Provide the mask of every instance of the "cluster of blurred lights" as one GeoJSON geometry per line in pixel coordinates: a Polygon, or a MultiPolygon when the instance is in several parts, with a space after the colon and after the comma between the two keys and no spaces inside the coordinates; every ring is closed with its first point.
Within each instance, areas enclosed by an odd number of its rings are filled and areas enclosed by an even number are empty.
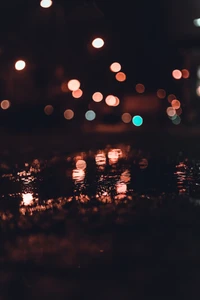
{"type": "Polygon", "coordinates": [[[171,106],[167,108],[166,112],[169,118],[172,122],[175,125],[179,125],[181,123],[181,119],[180,115],[182,114],[181,104],[179,100],[177,100],[175,95],[172,94],[168,96],[168,100],[170,104],[171,102],[171,106]]]}
{"type": "Polygon", "coordinates": [[[123,113],[121,118],[123,122],[127,124],[131,122],[132,120],[133,125],[137,126],[135,127],[140,127],[143,123],[143,118],[141,116],[137,115],[132,117],[130,113],[123,113]]]}
{"type": "MultiPolygon", "coordinates": [[[[167,108],[167,114],[174,124],[180,124],[181,121],[180,116],[182,112],[180,101],[172,94],[168,96],[168,101],[172,106],[167,108]]],[[[67,82],[63,82],[61,86],[61,90],[66,93],[71,91],[73,98],[77,99],[82,98],[83,92],[80,88],[81,84],[79,80],[75,79],[72,79],[67,82]]],[[[118,82],[122,82],[126,81],[126,74],[120,70],[122,69],[120,62],[113,62],[110,66],[110,71],[115,73],[115,77],[118,82]]],[[[127,124],[131,122],[136,126],[140,127],[143,123],[142,117],[138,115],[133,117],[128,113],[123,113],[121,118],[123,122],[127,124]]],[[[190,77],[190,72],[186,69],[180,70],[176,69],[171,73],[174,79],[178,80],[182,78],[186,79],[190,77]]],[[[120,102],[119,98],[113,95],[108,95],[105,99],[105,103],[109,106],[113,107],[118,106],[120,102]]],[[[97,49],[99,49],[103,47],[105,43],[103,39],[97,36],[92,42],[92,46],[97,49]]],[[[18,71],[22,71],[26,66],[26,62],[23,60],[18,60],[15,64],[15,69],[18,71]]],[[[92,110],[88,110],[85,114],[85,118],[89,121],[93,121],[96,117],[96,113],[92,110]]],[[[95,102],[101,102],[104,98],[101,92],[95,92],[92,96],[92,100],[95,102]]],[[[64,110],[64,118],[68,120],[73,119],[74,115],[74,111],[70,109],[64,110]]],[[[40,5],[43,8],[47,8],[51,7],[53,3],[52,0],[41,0],[40,5]]],[[[137,93],[142,94],[145,92],[145,87],[142,83],[138,83],[135,88],[137,93]]],[[[53,113],[54,109],[52,105],[45,105],[44,111],[46,115],[50,115],[53,113]]],[[[166,91],[163,89],[159,89],[157,92],[157,97],[163,100],[166,96],[166,91]]],[[[7,100],[3,100],[0,105],[2,109],[7,110],[10,106],[10,102],[7,100]]],[[[200,19],[194,19],[194,25],[200,27],[200,19]]],[[[200,86],[198,86],[196,91],[198,96],[200,96],[200,86]]],[[[197,73],[200,80],[200,67],[197,73]]]]}
{"type": "Polygon", "coordinates": [[[119,62],[113,62],[110,66],[110,68],[111,72],[116,73],[115,78],[118,82],[122,82],[126,81],[126,74],[120,70],[122,69],[120,62],[119,64],[119,62]]]}
{"type": "Polygon", "coordinates": [[[175,69],[174,71],[173,69],[172,75],[174,79],[179,80],[182,78],[187,79],[189,78],[190,74],[190,73],[187,69],[183,69],[181,70],[175,69]]]}

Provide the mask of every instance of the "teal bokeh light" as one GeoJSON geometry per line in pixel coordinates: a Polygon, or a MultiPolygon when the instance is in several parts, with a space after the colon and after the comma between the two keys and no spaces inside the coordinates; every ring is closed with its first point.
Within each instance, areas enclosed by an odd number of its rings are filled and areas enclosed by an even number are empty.
{"type": "Polygon", "coordinates": [[[85,116],[86,120],[91,121],[93,121],[96,117],[96,115],[94,111],[92,110],[90,110],[86,112],[85,116]]]}
{"type": "Polygon", "coordinates": [[[136,126],[138,127],[142,125],[143,123],[143,118],[141,116],[137,115],[132,118],[132,123],[136,126]]]}

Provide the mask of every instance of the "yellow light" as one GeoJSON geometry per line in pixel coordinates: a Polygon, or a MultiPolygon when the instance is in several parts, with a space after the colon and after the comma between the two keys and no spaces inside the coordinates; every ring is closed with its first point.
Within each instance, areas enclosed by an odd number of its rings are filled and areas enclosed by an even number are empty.
{"type": "Polygon", "coordinates": [[[15,64],[15,69],[19,71],[20,71],[24,69],[26,65],[25,61],[21,60],[18,60],[15,64]]]}
{"type": "Polygon", "coordinates": [[[8,100],[3,100],[1,103],[1,108],[4,110],[8,109],[10,106],[10,101],[8,100]]]}
{"type": "Polygon", "coordinates": [[[97,49],[102,48],[104,45],[104,40],[101,38],[97,38],[92,41],[92,46],[97,49]]]}
{"type": "Polygon", "coordinates": [[[40,2],[40,6],[43,8],[47,8],[51,7],[53,3],[52,0],[43,0],[40,2]]]}

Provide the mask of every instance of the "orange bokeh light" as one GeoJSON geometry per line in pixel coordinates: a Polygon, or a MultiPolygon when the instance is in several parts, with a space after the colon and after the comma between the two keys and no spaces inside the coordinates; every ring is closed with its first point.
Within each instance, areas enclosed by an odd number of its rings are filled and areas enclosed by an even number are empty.
{"type": "Polygon", "coordinates": [[[132,117],[129,113],[125,113],[121,115],[123,116],[121,117],[123,122],[126,123],[130,123],[132,119],[132,117]]]}
{"type": "Polygon", "coordinates": [[[115,107],[116,107],[120,104],[120,100],[117,96],[116,98],[115,96],[116,102],[114,106],[115,107]]]}
{"type": "Polygon", "coordinates": [[[115,106],[117,101],[115,96],[111,95],[108,95],[105,100],[106,104],[109,106],[115,106]]]}
{"type": "Polygon", "coordinates": [[[68,120],[71,120],[74,116],[74,112],[70,109],[66,109],[68,110],[65,110],[64,114],[64,118],[68,120]]]}
{"type": "Polygon", "coordinates": [[[72,96],[77,99],[82,97],[83,93],[84,92],[80,89],[77,90],[72,92],[72,96]]]}
{"type": "Polygon", "coordinates": [[[46,107],[45,105],[44,111],[46,115],[51,115],[53,113],[54,109],[52,105],[47,105],[46,107]]]}
{"type": "Polygon", "coordinates": [[[166,111],[168,116],[171,117],[175,116],[176,114],[176,110],[172,107],[168,107],[166,111]]]}
{"type": "Polygon", "coordinates": [[[136,88],[137,93],[141,93],[140,94],[145,92],[145,86],[142,84],[137,84],[135,88],[136,88]]]}
{"type": "Polygon", "coordinates": [[[68,89],[71,91],[77,91],[80,87],[80,83],[77,79],[73,79],[69,81],[68,84],[68,89]]]}
{"type": "Polygon", "coordinates": [[[117,62],[115,62],[111,64],[110,69],[111,71],[116,73],[120,71],[121,69],[121,65],[117,62]]]}
{"type": "Polygon", "coordinates": [[[157,92],[157,97],[161,99],[164,99],[166,96],[166,91],[163,89],[159,89],[157,92]]]}
{"type": "Polygon", "coordinates": [[[124,82],[126,79],[126,74],[123,72],[118,72],[115,76],[116,80],[120,82],[124,82]]]}
{"type": "Polygon", "coordinates": [[[187,69],[183,69],[182,72],[182,76],[184,79],[188,79],[190,77],[190,73],[187,69]]]}
{"type": "Polygon", "coordinates": [[[95,92],[92,96],[93,101],[96,102],[101,102],[103,99],[103,95],[99,92],[95,92]]]}
{"type": "Polygon", "coordinates": [[[179,100],[175,99],[173,100],[172,100],[171,104],[174,109],[176,109],[176,110],[180,108],[181,104],[179,100]]]}
{"type": "Polygon", "coordinates": [[[182,72],[180,70],[176,69],[177,70],[173,70],[172,75],[174,79],[178,80],[182,78],[182,72]]]}
{"type": "Polygon", "coordinates": [[[4,110],[8,109],[10,106],[10,101],[8,100],[3,100],[1,103],[1,108],[4,110]]]}
{"type": "Polygon", "coordinates": [[[97,49],[102,48],[104,45],[104,40],[101,38],[95,38],[92,42],[92,46],[97,49]]]}

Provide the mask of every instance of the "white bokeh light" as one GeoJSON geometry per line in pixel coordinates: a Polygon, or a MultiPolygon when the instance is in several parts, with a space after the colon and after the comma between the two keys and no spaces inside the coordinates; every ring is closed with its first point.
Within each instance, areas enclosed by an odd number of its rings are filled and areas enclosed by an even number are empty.
{"type": "Polygon", "coordinates": [[[19,71],[20,71],[24,69],[26,65],[25,61],[21,60],[18,60],[15,64],[15,69],[19,71]]]}
{"type": "Polygon", "coordinates": [[[43,0],[40,2],[40,6],[43,8],[47,8],[51,7],[53,3],[52,0],[43,0]]]}

